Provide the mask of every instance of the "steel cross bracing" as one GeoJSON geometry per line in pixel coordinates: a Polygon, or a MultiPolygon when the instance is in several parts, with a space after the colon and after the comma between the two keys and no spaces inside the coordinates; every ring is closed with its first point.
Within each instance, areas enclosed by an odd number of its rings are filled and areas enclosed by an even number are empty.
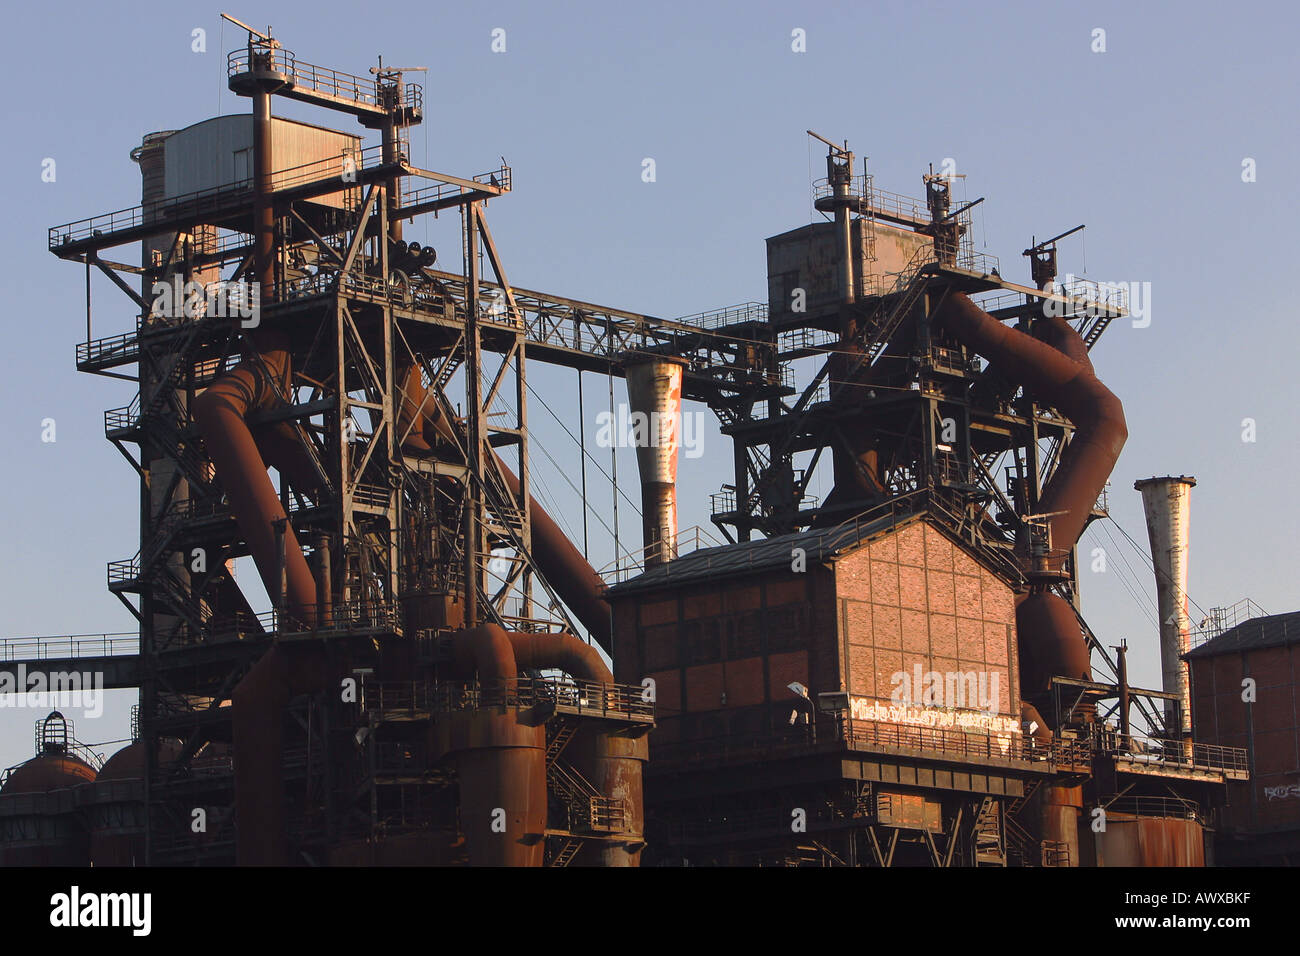
{"type": "Polygon", "coordinates": [[[843,368],[834,373],[839,337],[826,330],[838,324],[832,316],[808,315],[803,323],[780,330],[778,360],[783,363],[822,353],[828,356],[791,404],[777,398],[755,405],[735,401],[720,412],[737,447],[734,491],[719,497],[713,520],[733,539],[747,539],[753,529],[774,535],[853,516],[893,496],[905,496],[927,487],[949,490],[950,508],[965,529],[978,529],[971,542],[1004,556],[1012,541],[992,520],[992,505],[1009,517],[1016,513],[997,479],[997,463],[1012,451],[1030,506],[1051,476],[1061,446],[1073,429],[1056,410],[1011,391],[999,393],[1000,384],[960,348],[943,347],[930,339],[927,317],[947,289],[997,297],[987,305],[998,318],[1025,321],[1041,313],[1044,302],[1053,302],[1075,323],[1089,349],[1114,317],[1126,314],[1122,296],[1070,289],[1048,293],[1007,282],[1000,277],[914,257],[909,278],[901,275],[893,292],[849,308],[858,315],[857,357],[842,358],[843,368]],[[882,437],[880,471],[888,481],[881,497],[838,502],[834,509],[807,496],[809,482],[826,448],[848,448],[848,428],[873,430],[882,437]],[[937,437],[945,419],[955,419],[960,427],[954,454],[936,455],[937,437]],[[811,458],[796,470],[793,455],[810,451],[811,458]],[[855,394],[843,388],[851,380],[855,394]]]}
{"type": "MultiPolygon", "coordinates": [[[[715,356],[761,352],[764,346],[629,312],[511,287],[483,212],[483,202],[511,189],[508,166],[468,179],[417,169],[407,160],[401,138],[386,127],[383,146],[272,173],[270,192],[258,193],[254,179],[52,228],[50,251],[107,275],[138,310],[134,331],[93,340],[87,281],[87,341],[76,350],[79,370],[139,381],[140,393],[128,406],[105,413],[105,433],[141,476],[141,546],[135,557],[109,565],[110,587],[140,620],[141,733],[149,743],[146,778],[151,860],[230,859],[229,829],[199,848],[185,835],[186,814],[200,793],[218,819],[230,820],[230,758],[203,756],[231,742],[230,708],[220,706],[272,640],[331,638],[362,654],[378,638],[402,633],[401,595],[470,590],[484,618],[512,628],[577,630],[531,559],[525,369],[530,359],[619,374],[628,353],[647,350],[693,352],[692,387],[700,397],[768,385],[734,358],[720,364],[715,356]],[[272,403],[246,416],[250,430],[277,432],[299,467],[274,463],[287,520],[316,561],[328,552],[332,609],[308,631],[281,607],[256,615],[232,577],[233,560],[249,553],[190,412],[195,396],[242,361],[269,371],[259,354],[243,345],[239,322],[203,311],[157,315],[150,300],[156,281],[230,282],[254,275],[254,215],[260,196],[269,196],[274,232],[270,284],[264,284],[260,326],[288,334],[291,377],[272,403]],[[393,257],[400,218],[460,207],[466,274],[398,269],[393,257]],[[451,457],[411,457],[402,447],[415,424],[398,422],[399,371],[421,368],[433,406],[450,425],[451,457]],[[502,356],[491,377],[476,363],[475,386],[483,388],[466,421],[460,421],[443,391],[478,349],[502,356]],[[141,266],[101,259],[102,250],[142,242],[141,266]],[[494,447],[517,448],[520,479],[513,490],[494,447]],[[484,411],[508,395],[515,419],[489,422],[484,411]],[[476,546],[465,548],[458,515],[477,514],[476,546]],[[477,276],[480,242],[495,283],[477,276]],[[440,478],[453,477],[465,494],[449,498],[440,478]],[[315,202],[330,194],[343,199],[340,209],[315,202]],[[540,620],[533,609],[538,598],[552,610],[540,620]],[[427,184],[402,190],[410,176],[427,184]]],[[[346,797],[346,766],[331,781],[324,710],[308,708],[308,720],[286,738],[286,779],[324,801],[326,817],[357,813],[346,797]]],[[[279,59],[248,89],[256,94],[271,73],[295,76],[276,92],[328,106],[330,78],[279,59]]],[[[411,111],[382,117],[352,112],[397,128],[414,119],[411,111]]],[[[296,838],[306,842],[314,828],[341,823],[294,821],[296,838]]]]}
{"type": "MultiPolygon", "coordinates": [[[[587,371],[620,374],[629,353],[667,353],[689,360],[684,391],[686,397],[713,402],[749,395],[760,397],[784,393],[772,371],[775,345],[769,334],[751,324],[729,331],[715,330],[512,286],[515,309],[481,316],[484,349],[510,352],[517,332],[522,331],[532,359],[587,371]]],[[[413,295],[376,275],[339,275],[342,245],[341,234],[321,237],[303,217],[295,217],[289,229],[317,241],[301,243],[319,257],[319,272],[289,280],[282,301],[314,297],[342,280],[348,292],[368,301],[392,300],[400,318],[458,330],[465,322],[466,285],[463,276],[434,269],[420,270],[429,280],[413,295]]],[[[50,229],[50,251],[77,262],[92,256],[106,272],[120,268],[97,260],[99,250],[211,222],[212,213],[195,199],[172,200],[150,217],[143,206],[50,229]]],[[[409,176],[438,180],[434,186],[404,194],[407,203],[395,211],[402,218],[499,196],[509,190],[509,167],[464,180],[399,164],[360,167],[357,174],[358,187],[409,176]]],[[[223,187],[229,195],[219,210],[228,232],[189,259],[192,268],[217,267],[246,262],[250,248],[246,235],[237,226],[252,206],[250,189],[223,187]]],[[[135,363],[140,330],[89,341],[78,346],[78,368],[99,373],[135,363]]],[[[340,160],[310,164],[318,178],[274,194],[287,216],[294,203],[341,191],[337,170],[340,160]]],[[[500,283],[482,282],[479,288],[485,299],[506,295],[500,283]]],[[[150,281],[173,265],[168,266],[137,271],[150,281]]],[[[289,170],[275,174],[296,181],[308,173],[289,170]]]]}

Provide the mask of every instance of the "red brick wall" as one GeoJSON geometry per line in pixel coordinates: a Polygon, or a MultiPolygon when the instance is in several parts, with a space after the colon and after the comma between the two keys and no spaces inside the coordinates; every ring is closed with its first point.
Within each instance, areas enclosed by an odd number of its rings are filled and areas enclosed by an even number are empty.
{"type": "Polygon", "coordinates": [[[786,685],[798,680],[814,693],[847,689],[855,695],[889,699],[893,674],[920,662],[923,671],[985,671],[999,674],[999,713],[1017,715],[1019,704],[1013,627],[1014,609],[1010,589],[927,523],[918,522],[837,560],[833,571],[815,565],[800,573],[781,569],[746,578],[696,583],[673,590],[614,598],[615,680],[638,685],[646,676],[655,679],[658,730],[652,740],[663,743],[722,734],[757,735],[785,727],[795,700],[786,685]]]}
{"type": "Polygon", "coordinates": [[[825,689],[836,689],[838,681],[833,578],[825,568],[816,567],[804,572],[767,572],[761,577],[695,584],[673,590],[614,599],[615,678],[620,682],[638,684],[645,676],[655,679],[657,728],[651,741],[662,743],[718,735],[767,735],[775,724],[785,723],[794,700],[786,685],[795,680],[810,686],[823,679],[825,689]]]}
{"type": "Polygon", "coordinates": [[[899,671],[911,673],[918,663],[923,672],[981,672],[998,675],[998,713],[1019,714],[1019,693],[1014,636],[1014,603],[1011,589],[928,523],[918,521],[839,560],[835,566],[836,596],[840,611],[841,652],[847,664],[847,679],[841,687],[853,695],[888,700],[897,685],[891,680],[899,671]]]}
{"type": "Polygon", "coordinates": [[[1269,796],[1268,791],[1300,785],[1300,694],[1296,693],[1300,674],[1300,645],[1292,645],[1190,660],[1194,739],[1198,742],[1249,748],[1253,737],[1254,761],[1252,781],[1229,785],[1226,824],[1232,829],[1300,827],[1300,796],[1269,796]],[[1247,677],[1255,679],[1255,702],[1242,701],[1242,680],[1247,677]]]}

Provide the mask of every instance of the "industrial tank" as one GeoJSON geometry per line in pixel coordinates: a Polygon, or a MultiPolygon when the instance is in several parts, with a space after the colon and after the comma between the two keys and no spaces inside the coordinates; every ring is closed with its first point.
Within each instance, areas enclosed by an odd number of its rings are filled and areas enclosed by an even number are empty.
{"type": "Polygon", "coordinates": [[[68,721],[56,710],[37,724],[37,755],[30,760],[6,772],[0,791],[0,866],[86,866],[89,862],[89,838],[77,814],[78,788],[96,780],[96,769],[76,751],[81,749],[70,734],[68,721]]]}
{"type": "MultiPolygon", "coordinates": [[[[112,754],[100,771],[85,800],[89,808],[90,843],[89,848],[91,862],[95,867],[144,865],[146,820],[144,798],[144,785],[146,758],[145,742],[138,740],[112,754]]],[[[175,742],[163,741],[161,759],[165,761],[174,757],[179,748],[175,742]]]]}

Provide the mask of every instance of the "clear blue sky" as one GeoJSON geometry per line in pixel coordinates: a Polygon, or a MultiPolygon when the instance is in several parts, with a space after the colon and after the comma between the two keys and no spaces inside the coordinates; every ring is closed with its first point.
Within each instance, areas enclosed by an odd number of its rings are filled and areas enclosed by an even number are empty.
{"type": "MultiPolygon", "coordinates": [[[[1251,596],[1272,613],[1295,609],[1297,444],[1295,362],[1300,346],[1291,288],[1297,250],[1293,165],[1300,153],[1295,38],[1300,19],[1291,3],[909,3],[426,4],[381,12],[360,4],[245,4],[226,11],[274,32],[302,60],[362,74],[376,61],[426,65],[426,126],[412,133],[419,164],[463,175],[511,162],[516,191],[487,210],[512,283],[669,317],[766,297],[764,238],[809,221],[809,177],[825,173],[803,130],[813,128],[869,156],[877,187],[917,195],[926,165],[954,157],[969,198],[989,197],[979,210],[976,248],[1000,256],[1007,277],[1025,282],[1027,241],[1087,222],[1085,237],[1062,244],[1061,269],[1101,280],[1152,283],[1151,327],[1112,326],[1093,354],[1101,378],[1124,400],[1131,436],[1113,478],[1112,509],[1119,523],[1145,545],[1136,477],[1193,473],[1191,597],[1205,608],[1251,596]],[[641,182],[642,158],[656,159],[657,182],[641,182]],[[791,52],[792,29],[806,30],[807,53],[791,52]],[[1241,420],[1256,419],[1257,442],[1241,441],[1241,420]],[[506,53],[491,52],[491,30],[506,30],[506,53]],[[1257,182],[1242,183],[1241,162],[1256,160],[1257,182]],[[1106,53],[1092,53],[1094,28],[1106,30],[1106,53]]],[[[8,13],[2,42],[13,88],[5,103],[9,146],[0,155],[9,225],[0,235],[9,339],[0,387],[7,429],[1,635],[129,631],[134,622],[105,589],[105,564],[138,548],[136,476],[103,437],[101,410],[131,401],[133,386],[75,372],[74,346],[84,335],[82,270],[45,252],[47,226],[137,203],[140,178],[128,155],[143,133],[249,108],[226,90],[224,53],[241,41],[210,6],[22,4],[8,13]],[[57,442],[41,443],[41,419],[57,420],[57,442]],[[192,29],[206,29],[208,53],[191,52],[192,29]],[[57,182],[41,182],[44,158],[57,161],[57,182]]],[[[1130,640],[1134,682],[1159,685],[1155,625],[1113,572],[1083,579],[1085,614],[1106,643],[1130,640]]],[[[729,479],[730,447],[711,429],[702,459],[682,461],[682,528],[708,524],[708,493],[729,479]]],[[[0,711],[0,767],[30,757],[33,711],[0,711]]],[[[102,278],[95,281],[97,336],[130,328],[128,301],[102,278]]],[[[530,379],[563,418],[577,420],[572,373],[536,371],[530,379]]],[[[78,721],[80,736],[92,742],[124,738],[130,694],[119,693],[101,721],[78,721]]],[[[534,475],[574,529],[581,507],[552,463],[539,457],[534,475]]],[[[553,421],[533,404],[533,431],[572,476],[577,452],[553,421]]],[[[609,559],[609,539],[593,518],[593,564],[609,559]]],[[[276,104],[282,114],[333,124],[326,115],[276,104]]],[[[618,468],[635,500],[635,466],[629,453],[618,468]]],[[[638,535],[635,514],[622,509],[624,544],[638,535]]],[[[607,513],[609,492],[600,491],[591,506],[607,513]]],[[[591,377],[587,395],[602,396],[605,382],[591,377]]]]}

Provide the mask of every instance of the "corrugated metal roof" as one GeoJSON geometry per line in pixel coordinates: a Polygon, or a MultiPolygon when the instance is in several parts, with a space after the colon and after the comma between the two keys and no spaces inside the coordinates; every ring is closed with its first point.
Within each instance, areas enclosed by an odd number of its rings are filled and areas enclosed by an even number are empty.
{"type": "Polygon", "coordinates": [[[791,565],[793,549],[801,547],[805,552],[808,565],[830,561],[880,535],[922,517],[917,514],[899,516],[887,514],[869,523],[849,522],[830,528],[816,529],[743,543],[696,550],[667,564],[656,566],[629,580],[610,587],[607,593],[612,598],[631,592],[654,589],[710,578],[721,578],[747,574],[751,571],[791,565]]]}
{"type": "Polygon", "coordinates": [[[1211,657],[1223,654],[1288,645],[1300,642],[1300,611],[1258,617],[1242,622],[1184,655],[1186,659],[1211,657]]]}

